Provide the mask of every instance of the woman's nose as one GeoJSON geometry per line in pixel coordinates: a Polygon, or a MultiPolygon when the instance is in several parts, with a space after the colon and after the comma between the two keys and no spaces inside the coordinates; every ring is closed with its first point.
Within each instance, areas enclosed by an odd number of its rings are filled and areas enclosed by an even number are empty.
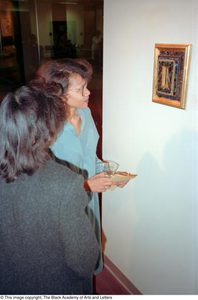
{"type": "Polygon", "coordinates": [[[90,95],[91,92],[90,91],[88,88],[85,88],[83,95],[86,96],[90,95]]]}

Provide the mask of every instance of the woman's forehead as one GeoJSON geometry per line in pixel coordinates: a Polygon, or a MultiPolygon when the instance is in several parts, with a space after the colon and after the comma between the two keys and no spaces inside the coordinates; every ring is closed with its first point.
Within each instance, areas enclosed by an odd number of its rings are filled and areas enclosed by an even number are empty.
{"type": "Polygon", "coordinates": [[[71,75],[69,79],[69,85],[76,85],[80,86],[85,84],[86,82],[87,84],[87,80],[83,79],[81,75],[79,74],[78,74],[75,73],[71,75]]]}

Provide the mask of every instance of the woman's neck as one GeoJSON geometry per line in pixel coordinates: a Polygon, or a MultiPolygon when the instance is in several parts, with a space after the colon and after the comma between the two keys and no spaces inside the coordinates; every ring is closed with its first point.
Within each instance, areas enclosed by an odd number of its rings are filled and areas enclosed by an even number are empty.
{"type": "Polygon", "coordinates": [[[69,123],[74,119],[79,116],[77,109],[78,108],[70,108],[68,118],[67,116],[67,120],[69,123]]]}
{"type": "Polygon", "coordinates": [[[67,119],[68,122],[73,125],[78,136],[81,132],[81,129],[82,121],[80,116],[76,108],[74,109],[70,109],[70,113],[68,118],[67,119]]]}

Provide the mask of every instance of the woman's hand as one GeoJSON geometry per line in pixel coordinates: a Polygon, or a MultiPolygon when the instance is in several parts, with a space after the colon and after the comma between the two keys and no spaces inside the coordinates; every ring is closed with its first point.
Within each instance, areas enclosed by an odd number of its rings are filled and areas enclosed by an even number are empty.
{"type": "MultiPolygon", "coordinates": [[[[127,177],[126,180],[118,182],[114,182],[114,185],[117,187],[122,188],[126,186],[126,184],[130,181],[130,177],[129,180],[127,177]]],[[[129,175],[127,174],[129,173],[125,172],[121,171],[123,172],[118,172],[118,174],[125,176],[129,175]]]]}
{"type": "Polygon", "coordinates": [[[120,188],[126,187],[125,186],[130,180],[129,178],[129,180],[118,182],[114,182],[113,184],[120,188]]]}
{"type": "Polygon", "coordinates": [[[98,192],[99,193],[104,192],[112,185],[111,178],[109,177],[105,177],[105,173],[100,173],[92,177],[85,181],[85,188],[87,191],[87,184],[88,186],[90,191],[94,192],[98,192]]]}

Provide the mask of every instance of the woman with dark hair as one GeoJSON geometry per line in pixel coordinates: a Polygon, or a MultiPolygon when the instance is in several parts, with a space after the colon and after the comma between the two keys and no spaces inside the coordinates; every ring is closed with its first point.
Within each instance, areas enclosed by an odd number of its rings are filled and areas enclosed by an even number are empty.
{"type": "Polygon", "coordinates": [[[0,107],[0,223],[0,294],[32,294],[36,295],[51,294],[92,294],[92,277],[98,256],[98,244],[85,211],[88,203],[88,199],[83,187],[84,183],[83,177],[74,173],[68,168],[53,161],[48,150],[49,145],[54,141],[62,129],[65,118],[64,104],[57,97],[60,91],[59,85],[51,85],[50,88],[46,85],[33,84],[32,87],[23,86],[14,93],[7,94],[0,107]]]}
{"type": "MultiPolygon", "coordinates": [[[[59,84],[62,88],[62,94],[61,98],[66,108],[65,115],[65,124],[63,130],[59,135],[56,141],[51,147],[51,149],[58,158],[65,160],[82,169],[88,172],[88,179],[85,179],[84,186],[86,191],[91,192],[91,197],[87,211],[87,212],[92,224],[101,248],[101,239],[100,218],[98,197],[98,193],[105,192],[111,185],[111,179],[102,174],[98,174],[97,164],[101,162],[96,155],[96,150],[99,136],[89,108],[88,107],[90,92],[87,86],[92,76],[92,67],[88,61],[78,59],[74,60],[70,59],[61,59],[63,60],[50,61],[41,66],[37,73],[37,80],[44,80],[49,84],[59,84]]],[[[100,251],[100,257],[94,274],[98,274],[102,269],[102,251],[100,251]]],[[[124,186],[125,183],[119,184],[119,186],[124,186]]]]}

